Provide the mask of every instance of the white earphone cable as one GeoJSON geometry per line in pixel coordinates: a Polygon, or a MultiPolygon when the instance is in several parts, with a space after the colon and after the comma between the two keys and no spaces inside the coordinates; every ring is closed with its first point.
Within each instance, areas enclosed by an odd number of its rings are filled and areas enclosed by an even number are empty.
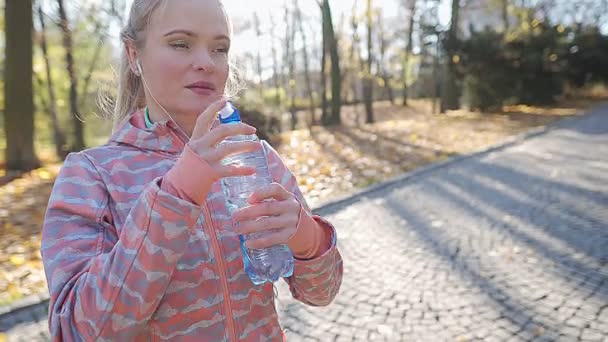
{"type": "Polygon", "coordinates": [[[180,132],[181,133],[185,136],[189,138],[190,138],[190,135],[185,132],[181,127],[173,118],[168,112],[157,100],[151,91],[148,85],[143,73],[143,69],[140,64],[141,63],[137,62],[136,65],[140,74],[140,76],[143,82],[144,86],[154,101],[164,112],[168,117],[176,126],[180,132]]]}

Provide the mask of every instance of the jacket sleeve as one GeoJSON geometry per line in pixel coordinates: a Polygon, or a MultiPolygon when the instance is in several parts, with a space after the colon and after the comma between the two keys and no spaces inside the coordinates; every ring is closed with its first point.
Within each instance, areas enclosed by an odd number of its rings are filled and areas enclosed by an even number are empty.
{"type": "MultiPolygon", "coordinates": [[[[342,281],[343,267],[342,258],[337,248],[336,231],[332,224],[320,216],[312,215],[315,220],[331,237],[331,243],[328,249],[320,256],[309,260],[295,260],[294,272],[292,276],[286,279],[294,298],[309,305],[318,306],[324,306],[330,304],[338,293],[342,281]]],[[[274,149],[268,143],[263,142],[267,156],[269,168],[274,181],[280,184],[295,195],[303,205],[305,210],[310,214],[311,212],[298,186],[296,178],[289,170],[274,149]]]]}
{"type": "Polygon", "coordinates": [[[109,193],[99,173],[87,155],[81,152],[69,155],[54,185],[49,202],[43,227],[41,252],[50,293],[49,328],[54,341],[109,340],[128,340],[142,330],[157,308],[169,283],[172,274],[190,236],[190,231],[201,213],[199,207],[160,190],[161,177],[146,186],[132,207],[122,227],[115,227],[108,208],[109,193]]]}

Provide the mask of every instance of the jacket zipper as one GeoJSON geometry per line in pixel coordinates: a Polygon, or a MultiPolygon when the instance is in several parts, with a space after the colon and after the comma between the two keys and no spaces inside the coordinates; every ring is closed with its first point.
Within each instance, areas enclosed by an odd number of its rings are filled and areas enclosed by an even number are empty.
{"type": "Polygon", "coordinates": [[[203,206],[204,215],[209,218],[209,224],[203,226],[208,226],[212,230],[208,233],[210,237],[217,262],[219,275],[223,290],[224,296],[224,308],[226,312],[226,323],[229,335],[231,341],[237,341],[235,325],[230,302],[230,294],[227,277],[224,266],[224,262],[219,243],[213,227],[209,210],[205,202],[203,206]]]}
{"type": "MultiPolygon", "coordinates": [[[[219,275],[222,286],[224,297],[224,307],[226,314],[226,324],[230,340],[236,342],[237,338],[234,319],[230,302],[230,294],[227,277],[224,266],[224,262],[219,243],[213,227],[211,215],[205,200],[202,206],[205,223],[207,222],[207,217],[209,224],[203,224],[203,230],[207,225],[209,228],[208,234],[212,243],[212,248],[216,257],[219,275]]],[[[184,139],[180,137],[172,130],[169,132],[182,143],[183,147],[188,143],[184,139]]]]}

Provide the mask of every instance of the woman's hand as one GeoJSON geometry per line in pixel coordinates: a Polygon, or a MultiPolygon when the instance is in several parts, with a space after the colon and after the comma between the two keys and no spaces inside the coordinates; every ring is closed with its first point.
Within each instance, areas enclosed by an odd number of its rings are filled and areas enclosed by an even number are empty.
{"type": "Polygon", "coordinates": [[[228,137],[238,135],[250,135],[256,133],[256,128],[243,123],[229,124],[220,125],[212,129],[211,127],[219,112],[226,104],[227,98],[223,98],[211,104],[197,119],[191,138],[187,145],[191,149],[199,156],[208,163],[213,172],[211,176],[214,182],[224,177],[237,176],[245,176],[255,174],[255,168],[242,166],[228,165],[223,165],[222,160],[231,155],[245,152],[249,152],[257,150],[261,148],[261,143],[252,141],[236,142],[220,145],[221,142],[228,137]]]}
{"type": "Polygon", "coordinates": [[[238,210],[233,213],[233,219],[235,223],[235,228],[238,234],[244,235],[255,234],[244,244],[249,248],[260,249],[276,245],[287,244],[291,237],[296,233],[301,207],[300,202],[296,199],[295,195],[288,191],[281,185],[277,183],[272,183],[270,185],[253,192],[248,201],[252,205],[238,210]]]}

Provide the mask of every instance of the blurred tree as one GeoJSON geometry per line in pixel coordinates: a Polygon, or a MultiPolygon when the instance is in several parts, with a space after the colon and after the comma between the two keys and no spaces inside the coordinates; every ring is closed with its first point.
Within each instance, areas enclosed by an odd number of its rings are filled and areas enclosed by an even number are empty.
{"type": "Polygon", "coordinates": [[[285,29],[283,40],[283,51],[282,66],[282,70],[281,74],[283,79],[283,86],[285,91],[289,94],[290,82],[290,62],[289,64],[291,53],[291,42],[290,40],[291,36],[290,21],[290,17],[288,4],[286,1],[283,8],[284,12],[283,17],[284,21],[285,29]]]}
{"type": "Polygon", "coordinates": [[[403,105],[406,106],[408,105],[408,90],[409,86],[408,83],[409,81],[408,76],[410,67],[409,66],[410,56],[412,55],[413,47],[413,37],[415,21],[416,14],[417,8],[417,0],[409,0],[409,6],[408,10],[409,14],[409,21],[407,29],[407,35],[406,50],[404,55],[403,66],[403,105]]]}
{"type": "Polygon", "coordinates": [[[457,53],[460,4],[460,0],[452,0],[451,11],[451,18],[450,25],[444,45],[445,51],[445,70],[443,80],[443,87],[441,105],[440,111],[443,113],[447,110],[459,109],[460,103],[459,105],[460,92],[457,79],[458,77],[457,70],[457,65],[460,61],[460,57],[457,53]]]}
{"type": "Polygon", "coordinates": [[[294,8],[290,13],[286,3],[286,21],[287,31],[286,33],[288,36],[286,48],[286,59],[288,66],[288,91],[291,101],[289,109],[291,118],[291,130],[295,130],[297,126],[296,95],[297,97],[296,66],[296,49],[295,45],[296,23],[296,13],[294,8]]]}
{"type": "Polygon", "coordinates": [[[70,107],[70,112],[72,116],[73,132],[73,139],[71,149],[73,151],[79,151],[85,148],[84,131],[83,119],[82,118],[78,108],[79,103],[78,98],[78,80],[75,68],[72,32],[65,8],[63,0],[57,0],[58,9],[59,25],[63,34],[63,46],[65,50],[65,60],[70,82],[70,91],[69,95],[70,107]]]}
{"type": "Polygon", "coordinates": [[[275,23],[274,18],[271,11],[269,11],[270,29],[270,34],[271,46],[273,65],[273,80],[275,91],[275,104],[277,108],[281,105],[281,94],[279,90],[280,88],[280,77],[279,72],[280,68],[278,59],[277,54],[275,30],[275,23]]]}
{"type": "Polygon", "coordinates": [[[31,0],[6,0],[5,7],[5,48],[6,64],[4,76],[5,88],[5,95],[4,126],[7,142],[5,154],[6,170],[19,172],[26,171],[39,167],[40,163],[35,153],[34,146],[34,115],[33,92],[33,6],[31,0]]]}
{"type": "MultiPolygon", "coordinates": [[[[258,89],[260,93],[260,99],[262,100],[264,97],[263,71],[261,57],[261,49],[258,48],[256,52],[256,70],[258,78],[258,89]]],[[[258,43],[260,43],[262,38],[262,34],[260,21],[256,11],[253,14],[253,25],[257,39],[258,43]]]]}
{"type": "Polygon", "coordinates": [[[442,52],[441,27],[439,17],[440,0],[425,0],[419,2],[417,6],[418,27],[417,31],[418,39],[420,43],[419,64],[417,68],[417,81],[420,87],[419,96],[428,97],[432,98],[432,113],[437,113],[437,103],[439,99],[441,82],[440,78],[440,60],[442,56],[442,52]]]}
{"type": "Polygon", "coordinates": [[[328,56],[327,52],[328,50],[329,38],[326,27],[327,25],[324,12],[323,11],[323,7],[321,7],[322,15],[322,40],[321,57],[320,61],[321,65],[320,71],[321,99],[321,122],[325,125],[329,116],[328,111],[327,84],[327,72],[328,56]]]}
{"type": "Polygon", "coordinates": [[[40,24],[39,41],[45,66],[46,80],[46,86],[48,93],[48,98],[46,111],[50,118],[53,131],[53,139],[55,147],[55,152],[57,157],[62,160],[67,156],[68,150],[65,136],[60,126],[57,112],[56,103],[55,85],[54,84],[51,69],[52,69],[48,51],[47,36],[45,18],[41,3],[38,6],[38,17],[40,24]]]}
{"type": "Polygon", "coordinates": [[[379,57],[377,60],[377,71],[382,80],[383,87],[390,102],[394,105],[394,96],[393,91],[391,85],[391,73],[387,70],[386,63],[386,59],[387,51],[389,47],[389,40],[385,31],[384,26],[384,20],[381,8],[380,10],[379,8],[377,18],[377,31],[379,51],[379,57]]]}
{"type": "Polygon", "coordinates": [[[108,27],[104,24],[104,20],[95,16],[96,10],[96,6],[92,6],[91,14],[87,18],[89,22],[94,22],[94,28],[90,37],[91,41],[95,42],[93,52],[87,67],[86,73],[80,75],[84,75],[84,80],[82,88],[78,95],[79,101],[78,108],[82,111],[86,104],[87,96],[89,93],[90,86],[93,79],[93,75],[95,71],[99,66],[99,61],[101,57],[104,44],[104,35],[108,27]]]}
{"type": "Polygon", "coordinates": [[[504,103],[543,104],[551,104],[563,93],[565,84],[575,89],[597,83],[608,83],[608,37],[601,34],[599,28],[592,26],[581,26],[577,24],[570,27],[560,24],[555,25],[537,19],[532,21],[532,27],[525,28],[526,20],[521,28],[513,27],[513,31],[506,37],[502,33],[488,29],[478,32],[472,31],[470,37],[460,42],[459,47],[461,54],[460,72],[465,75],[464,88],[465,98],[472,109],[487,110],[500,110],[504,103]]]}
{"type": "Polygon", "coordinates": [[[514,94],[515,80],[511,75],[514,71],[510,64],[511,62],[503,51],[506,47],[502,40],[504,34],[489,30],[478,32],[472,31],[472,36],[461,44],[462,53],[460,65],[463,69],[464,79],[464,94],[467,102],[472,110],[500,110],[505,100],[514,94]]]}
{"type": "Polygon", "coordinates": [[[505,33],[509,31],[510,26],[509,11],[508,12],[509,4],[509,0],[499,0],[500,2],[500,6],[503,24],[503,29],[505,33]]]}
{"type": "MultiPolygon", "coordinates": [[[[323,48],[324,54],[329,53],[331,64],[332,97],[331,115],[327,114],[325,108],[323,111],[322,121],[324,125],[332,125],[341,123],[341,83],[342,79],[341,74],[337,39],[334,30],[331,9],[329,2],[329,0],[322,0],[322,2],[318,2],[322,15],[323,37],[323,48]]],[[[325,58],[322,58],[322,80],[324,80],[325,64],[325,58]]],[[[327,103],[326,96],[322,107],[326,108],[327,103]]],[[[326,88],[322,85],[323,90],[326,88]]]]}
{"type": "Polygon", "coordinates": [[[109,17],[114,18],[118,21],[118,23],[122,28],[122,26],[124,22],[124,13],[126,13],[129,2],[125,0],[109,0],[108,3],[109,3],[109,7],[107,11],[109,16],[109,17]]]}
{"type": "Polygon", "coordinates": [[[304,68],[304,72],[306,89],[309,99],[309,104],[310,118],[308,124],[310,129],[315,123],[315,103],[309,64],[310,63],[309,58],[307,39],[303,23],[302,13],[298,3],[298,0],[294,0],[294,7],[296,15],[296,19],[299,33],[303,44],[302,49],[302,56],[304,68]]]}
{"type": "MultiPolygon", "coordinates": [[[[348,64],[345,71],[346,77],[348,77],[352,94],[351,97],[351,101],[356,104],[359,103],[359,92],[360,80],[361,66],[363,66],[364,62],[361,57],[360,52],[360,37],[358,32],[359,22],[357,11],[357,0],[355,0],[352,9],[350,23],[352,34],[348,64]]],[[[356,122],[359,122],[358,117],[356,122]]]]}
{"type": "Polygon", "coordinates": [[[373,106],[374,94],[373,92],[374,88],[374,75],[372,74],[373,54],[374,56],[373,47],[373,15],[372,0],[367,0],[366,14],[367,30],[367,54],[366,63],[364,69],[364,78],[363,91],[366,114],[366,123],[374,123],[375,119],[374,118],[373,106]]]}
{"type": "Polygon", "coordinates": [[[600,83],[608,84],[608,36],[602,34],[597,27],[583,27],[577,26],[575,29],[565,30],[566,35],[574,35],[573,39],[567,43],[567,54],[564,56],[567,61],[566,76],[570,84],[579,88],[589,84],[600,83]]]}

